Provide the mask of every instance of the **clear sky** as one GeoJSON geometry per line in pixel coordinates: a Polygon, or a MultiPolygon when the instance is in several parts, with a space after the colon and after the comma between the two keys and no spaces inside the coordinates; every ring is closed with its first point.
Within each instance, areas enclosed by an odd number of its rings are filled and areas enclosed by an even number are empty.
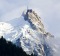
{"type": "Polygon", "coordinates": [[[45,29],[47,26],[47,30],[56,36],[60,36],[60,0],[0,0],[0,22],[3,21],[12,19],[17,18],[21,17],[20,16],[20,11],[21,11],[27,8],[27,4],[29,8],[33,8],[34,10],[34,8],[38,10],[36,11],[40,11],[37,13],[41,15],[40,16],[42,19],[45,25],[45,29]]]}

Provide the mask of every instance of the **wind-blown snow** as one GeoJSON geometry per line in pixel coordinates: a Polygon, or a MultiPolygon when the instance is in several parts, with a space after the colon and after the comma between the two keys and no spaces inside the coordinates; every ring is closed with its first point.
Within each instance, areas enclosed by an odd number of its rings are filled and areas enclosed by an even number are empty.
{"type": "Polygon", "coordinates": [[[18,35],[18,31],[15,29],[14,28],[11,24],[4,22],[0,22],[0,37],[3,36],[7,41],[11,41],[15,39],[18,35]]]}
{"type": "Polygon", "coordinates": [[[0,22],[0,37],[2,35],[11,33],[14,28],[11,24],[3,22],[0,22]]]}

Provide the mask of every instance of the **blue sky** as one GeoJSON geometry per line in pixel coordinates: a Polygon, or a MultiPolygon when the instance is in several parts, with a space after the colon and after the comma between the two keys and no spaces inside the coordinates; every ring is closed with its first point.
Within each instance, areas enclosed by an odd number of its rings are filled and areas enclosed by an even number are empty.
{"type": "Polygon", "coordinates": [[[42,19],[45,25],[45,28],[47,28],[47,30],[56,36],[59,36],[60,38],[60,0],[0,0],[0,22],[3,21],[9,20],[8,21],[15,18],[19,18],[20,16],[21,11],[22,11],[27,8],[27,4],[29,8],[33,8],[33,11],[35,8],[37,12],[38,10],[38,14],[40,14],[40,16],[42,19]]]}

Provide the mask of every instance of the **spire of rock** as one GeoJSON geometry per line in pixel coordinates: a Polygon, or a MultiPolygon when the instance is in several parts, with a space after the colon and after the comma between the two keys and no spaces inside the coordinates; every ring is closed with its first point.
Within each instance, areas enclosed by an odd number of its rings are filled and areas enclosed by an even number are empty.
{"type": "Polygon", "coordinates": [[[50,34],[50,33],[45,30],[44,25],[42,22],[41,17],[38,16],[37,13],[34,13],[36,12],[31,9],[28,9],[24,14],[24,19],[28,21],[32,27],[32,28],[45,35],[45,36],[54,37],[54,36],[50,34]]]}

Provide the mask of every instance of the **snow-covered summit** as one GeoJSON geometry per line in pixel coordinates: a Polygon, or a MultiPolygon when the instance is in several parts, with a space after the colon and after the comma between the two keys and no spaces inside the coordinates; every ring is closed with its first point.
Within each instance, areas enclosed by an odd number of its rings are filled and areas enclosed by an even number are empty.
{"type": "Polygon", "coordinates": [[[19,18],[19,20],[16,20],[16,21],[13,20],[10,21],[13,22],[13,23],[20,20],[19,24],[17,24],[15,23],[17,26],[13,26],[13,24],[9,24],[9,23],[2,22],[0,23],[0,33],[1,33],[1,35],[4,35],[4,37],[6,40],[13,42],[14,44],[16,44],[17,46],[22,47],[23,49],[27,54],[31,55],[32,53],[35,54],[36,56],[47,56],[48,54],[47,54],[47,51],[48,51],[48,53],[50,53],[50,56],[53,56],[51,55],[51,52],[50,52],[51,50],[50,49],[51,49],[48,44],[46,43],[47,36],[49,38],[49,37],[53,37],[54,36],[45,30],[45,28],[44,28],[44,24],[42,23],[42,19],[35,13],[35,11],[33,11],[32,9],[28,9],[28,10],[23,12],[22,15],[21,15],[22,17],[19,18]],[[21,21],[20,19],[22,19],[21,21]],[[22,24],[22,27],[21,27],[22,24]],[[19,24],[21,24],[19,25],[19,24]],[[6,38],[7,37],[7,38],[6,38]],[[47,48],[48,47],[48,48],[47,48]]]}

